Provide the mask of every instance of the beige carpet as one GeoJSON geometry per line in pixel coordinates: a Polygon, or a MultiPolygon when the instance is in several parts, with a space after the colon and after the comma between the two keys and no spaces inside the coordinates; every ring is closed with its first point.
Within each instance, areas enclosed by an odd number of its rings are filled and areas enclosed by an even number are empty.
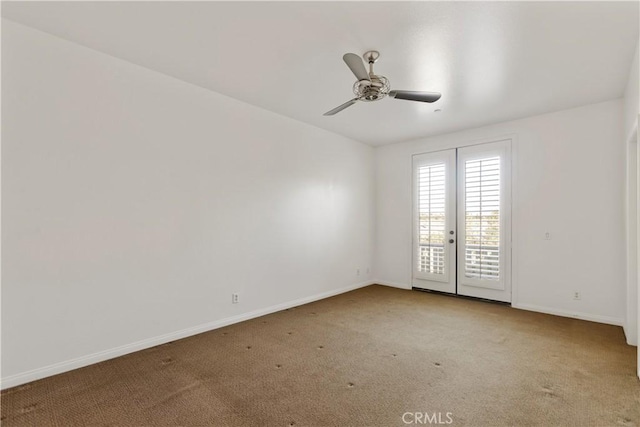
{"type": "Polygon", "coordinates": [[[452,426],[631,426],[640,424],[640,384],[635,375],[636,349],[625,344],[622,328],[512,309],[505,306],[426,293],[373,286],[188,338],[4,391],[1,396],[3,426],[46,426],[107,425],[130,426],[405,426],[404,420],[429,425],[428,421],[453,421],[452,426]]]}

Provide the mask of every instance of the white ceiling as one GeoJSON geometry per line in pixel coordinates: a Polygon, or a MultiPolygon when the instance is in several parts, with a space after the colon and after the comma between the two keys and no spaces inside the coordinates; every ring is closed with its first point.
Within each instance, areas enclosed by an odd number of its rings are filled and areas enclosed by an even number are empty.
{"type": "Polygon", "coordinates": [[[372,145],[382,145],[622,97],[638,36],[639,2],[604,2],[187,2],[2,2],[2,13],[4,17],[223,94],[372,145]],[[330,118],[321,114],[352,98],[353,76],[341,59],[345,52],[363,53],[373,48],[382,54],[374,70],[390,79],[392,89],[439,91],[444,95],[434,104],[389,99],[357,104],[330,118]]]}

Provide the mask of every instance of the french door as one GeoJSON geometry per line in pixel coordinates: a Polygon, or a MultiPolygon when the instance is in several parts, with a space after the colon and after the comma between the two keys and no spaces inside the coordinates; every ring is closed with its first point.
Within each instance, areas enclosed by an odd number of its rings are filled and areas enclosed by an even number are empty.
{"type": "Polygon", "coordinates": [[[511,301],[510,262],[511,223],[510,200],[510,140],[427,153],[413,156],[413,224],[413,287],[507,302],[511,301]]]}

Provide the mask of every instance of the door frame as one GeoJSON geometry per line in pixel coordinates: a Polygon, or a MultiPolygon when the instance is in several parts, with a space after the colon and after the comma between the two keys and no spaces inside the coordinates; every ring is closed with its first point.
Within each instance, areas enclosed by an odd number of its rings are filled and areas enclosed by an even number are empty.
{"type": "Polygon", "coordinates": [[[511,193],[508,202],[511,218],[509,230],[510,240],[508,250],[510,259],[509,273],[511,286],[511,298],[510,305],[514,306],[518,305],[518,267],[519,263],[518,254],[518,237],[516,224],[519,224],[518,213],[514,208],[517,204],[517,168],[512,167],[517,163],[519,150],[518,133],[508,133],[485,138],[481,138],[467,141],[451,140],[439,141],[433,144],[432,149],[426,151],[410,152],[409,157],[409,172],[407,176],[411,190],[408,202],[408,208],[410,224],[407,230],[411,244],[409,248],[410,253],[407,268],[409,280],[409,289],[413,289],[413,252],[415,235],[414,230],[414,199],[413,194],[414,184],[413,157],[418,155],[431,153],[451,149],[455,149],[510,140],[510,156],[508,160],[510,168],[509,182],[511,193]]]}

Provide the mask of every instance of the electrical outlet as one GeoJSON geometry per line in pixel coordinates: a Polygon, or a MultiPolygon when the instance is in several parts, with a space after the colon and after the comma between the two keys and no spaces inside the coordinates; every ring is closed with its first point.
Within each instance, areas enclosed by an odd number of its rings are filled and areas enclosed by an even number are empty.
{"type": "Polygon", "coordinates": [[[546,233],[545,231],[544,238],[546,240],[551,240],[551,233],[547,231],[546,233]]]}
{"type": "Polygon", "coordinates": [[[576,291],[574,291],[573,295],[573,299],[576,300],[580,300],[581,298],[580,292],[576,291]]]}
{"type": "Polygon", "coordinates": [[[370,269],[368,266],[366,269],[366,274],[369,275],[370,273],[370,269]]]}
{"type": "Polygon", "coordinates": [[[232,303],[235,304],[239,303],[239,294],[235,293],[233,293],[232,296],[232,303]]]}
{"type": "Polygon", "coordinates": [[[356,271],[357,276],[360,276],[360,270],[359,267],[356,271]]]}

